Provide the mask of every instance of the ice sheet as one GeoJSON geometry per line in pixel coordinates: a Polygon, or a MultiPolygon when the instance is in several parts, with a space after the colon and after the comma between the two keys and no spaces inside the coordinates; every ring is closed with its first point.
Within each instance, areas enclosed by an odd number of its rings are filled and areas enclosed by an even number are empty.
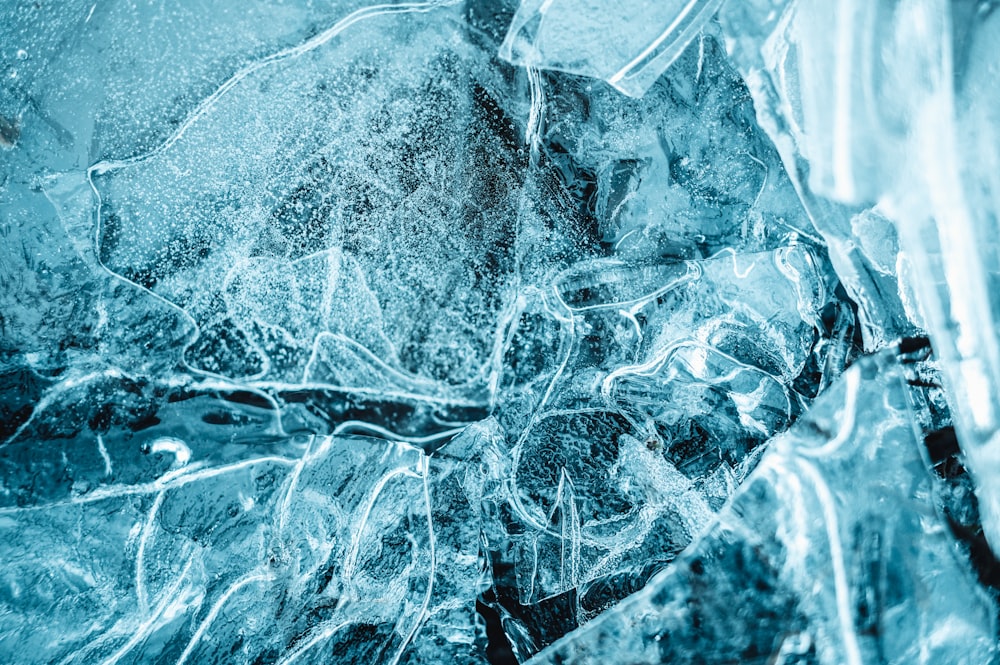
{"type": "Polygon", "coordinates": [[[902,373],[888,355],[859,360],[792,429],[774,440],[758,466],[703,535],[639,593],[535,657],[530,663],[693,663],[697,662],[936,663],[989,662],[996,656],[996,601],[979,588],[967,563],[956,557],[947,529],[931,501],[932,480],[924,465],[902,373]],[[879,474],[859,472],[872,466],[882,469],[879,474]]]}
{"type": "MultiPolygon", "coordinates": [[[[477,524],[461,486],[464,459],[450,456],[447,447],[432,457],[408,445],[371,439],[319,437],[272,442],[270,454],[246,454],[226,461],[205,459],[180,439],[161,435],[143,449],[150,460],[163,460],[160,473],[144,482],[118,482],[96,488],[77,483],[68,497],[0,507],[4,597],[0,653],[7,662],[31,663],[202,662],[219,659],[244,662],[429,662],[481,660],[474,597],[479,578],[477,524]]],[[[108,472],[126,480],[130,461],[119,456],[128,449],[97,438],[108,472]]]]}

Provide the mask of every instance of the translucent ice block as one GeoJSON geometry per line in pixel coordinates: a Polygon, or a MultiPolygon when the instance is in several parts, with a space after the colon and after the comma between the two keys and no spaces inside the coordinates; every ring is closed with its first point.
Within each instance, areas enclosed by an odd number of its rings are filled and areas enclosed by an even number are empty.
{"type": "Polygon", "coordinates": [[[873,204],[893,182],[908,134],[912,131],[917,101],[938,88],[942,41],[936,34],[947,10],[942,0],[838,0],[820,3],[791,0],[752,0],[727,3],[720,16],[728,38],[729,50],[747,78],[767,130],[793,165],[812,193],[846,204],[873,204]]]}
{"type": "Polygon", "coordinates": [[[967,560],[957,554],[946,524],[932,506],[930,477],[923,461],[901,372],[889,356],[863,358],[843,375],[789,432],[774,439],[760,464],[708,530],[640,592],[538,655],[531,663],[594,664],[613,662],[646,663],[849,663],[987,663],[996,655],[996,602],[977,585],[967,560]]]}
{"type": "Polygon", "coordinates": [[[953,3],[943,9],[930,2],[939,11],[917,24],[925,29],[926,40],[938,45],[940,60],[925,75],[936,83],[934,90],[912,104],[914,126],[900,170],[901,177],[887,196],[897,220],[902,244],[913,265],[912,279],[927,319],[927,325],[942,365],[964,453],[976,482],[984,529],[994,551],[1000,553],[1000,289],[1000,247],[997,240],[1000,229],[1000,115],[997,111],[998,87],[996,71],[1000,63],[1000,15],[981,4],[974,11],[971,3],[953,3]]]}
{"type": "Polygon", "coordinates": [[[743,75],[754,98],[758,120],[774,142],[816,228],[827,243],[831,259],[846,290],[857,305],[866,350],[872,351],[914,331],[913,320],[920,320],[915,307],[908,307],[906,290],[900,293],[896,253],[886,257],[895,233],[884,209],[870,209],[900,174],[899,165],[913,121],[911,103],[933,90],[933,65],[938,52],[937,41],[918,32],[894,31],[893,25],[912,26],[923,5],[914,2],[845,0],[818,3],[793,0],[751,0],[727,3],[719,13],[730,54],[743,75]],[[871,243],[866,244],[853,233],[857,220],[868,221],[879,218],[890,243],[873,257],[871,243]]]}
{"type": "Polygon", "coordinates": [[[145,449],[147,458],[130,469],[116,448],[97,439],[109,472],[123,477],[156,463],[162,470],[146,482],[114,482],[98,487],[78,484],[68,497],[0,508],[0,661],[13,663],[234,662],[482,662],[475,603],[478,586],[478,527],[462,489],[463,461],[444,448],[433,457],[405,444],[350,437],[270,441],[271,455],[250,444],[228,448],[237,458],[223,463],[200,456],[203,447],[216,456],[224,440],[200,447],[175,437],[160,436],[145,449]]]}
{"type": "Polygon", "coordinates": [[[828,351],[840,351],[839,342],[819,344],[820,312],[829,297],[810,250],[798,245],[767,252],[740,254],[729,252],[701,261],[648,264],[602,259],[579,263],[555,277],[548,304],[562,331],[560,348],[553,358],[558,367],[542,397],[526,408],[510,409],[521,395],[504,400],[497,416],[503,426],[488,437],[490,454],[482,466],[484,542],[493,562],[494,586],[502,604],[520,607],[508,623],[522,627],[515,640],[523,653],[532,653],[572,626],[585,622],[642,585],[654,571],[664,566],[700,532],[758,460],[759,445],[776,433],[784,431],[812,397],[798,392],[800,377],[827,382],[840,371],[828,351]],[[570,600],[577,599],[557,624],[540,617],[547,608],[570,600]]]}
{"type": "Polygon", "coordinates": [[[658,2],[638,0],[610,3],[597,0],[524,0],[516,13],[500,51],[501,57],[515,64],[541,69],[551,69],[603,79],[626,95],[641,97],[663,72],[677,57],[721,4],[723,0],[665,0],[658,2]]]}
{"type": "Polygon", "coordinates": [[[1000,307],[995,282],[1000,266],[995,240],[1000,209],[1000,187],[995,176],[1000,159],[1000,120],[996,114],[999,19],[988,3],[892,0],[821,3],[762,0],[727,4],[721,15],[731,53],[750,83],[762,122],[777,144],[790,171],[798,175],[804,200],[811,203],[817,225],[827,238],[840,273],[863,313],[887,312],[892,281],[900,294],[916,293],[918,302],[909,305],[910,317],[928,329],[941,360],[963,446],[976,479],[987,531],[994,550],[1000,549],[1000,351],[997,335],[1000,307]],[[878,201],[880,214],[896,223],[902,251],[896,260],[905,271],[876,271],[863,212],[846,225],[836,203],[868,204],[878,201]]]}
{"type": "Polygon", "coordinates": [[[185,357],[192,368],[233,379],[396,392],[483,402],[496,327],[513,261],[510,235],[518,189],[511,147],[504,145],[495,119],[481,109],[490,99],[472,83],[488,76],[485,57],[466,39],[455,2],[378,5],[354,12],[307,41],[246,64],[201,101],[162,144],[133,158],[102,161],[88,170],[98,200],[99,256],[109,269],[183,309],[199,327],[185,357]]]}

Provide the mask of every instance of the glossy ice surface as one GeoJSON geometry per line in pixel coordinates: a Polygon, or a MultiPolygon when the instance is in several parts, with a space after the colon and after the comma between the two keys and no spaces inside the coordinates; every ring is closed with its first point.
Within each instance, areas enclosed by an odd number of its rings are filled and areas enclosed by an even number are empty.
{"type": "Polygon", "coordinates": [[[1000,19],[991,0],[686,0],[682,1],[438,0],[368,4],[353,0],[135,0],[0,3],[0,663],[602,663],[991,663],[997,658],[1000,521],[1000,392],[996,228],[1000,207],[1000,19]]]}

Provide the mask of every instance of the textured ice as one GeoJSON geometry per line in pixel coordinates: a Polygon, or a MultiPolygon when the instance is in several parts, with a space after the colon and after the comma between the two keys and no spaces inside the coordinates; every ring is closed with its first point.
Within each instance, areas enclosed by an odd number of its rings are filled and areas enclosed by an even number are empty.
{"type": "Polygon", "coordinates": [[[532,663],[698,663],[702,662],[795,663],[987,663],[997,656],[997,616],[993,600],[979,588],[969,564],[957,555],[932,500],[934,482],[924,465],[903,374],[889,355],[862,359],[828,390],[789,432],[775,438],[754,472],[702,536],[641,591],[585,627],[541,653],[532,663]],[[878,474],[858,472],[870,464],[881,470],[878,474]]]}
{"type": "Polygon", "coordinates": [[[997,216],[997,3],[960,0],[726,0],[607,3],[463,0],[366,4],[349,0],[0,3],[0,514],[0,663],[492,663],[536,662],[986,663],[997,658],[998,529],[997,366],[994,229],[997,216]]]}
{"type": "MultiPolygon", "coordinates": [[[[810,398],[791,388],[822,348],[815,348],[826,293],[808,250],[793,246],[774,251],[655,266],[634,266],[601,259],[576,266],[556,277],[550,309],[561,321],[565,343],[557,371],[526,425],[501,411],[509,436],[498,428],[489,436],[488,459],[482,470],[483,531],[501,607],[506,600],[523,607],[556,603],[569,592],[577,596],[578,607],[563,619],[569,627],[586,621],[629,593],[688,544],[712,520],[714,513],[754,465],[758,446],[775,433],[784,430],[810,398]]],[[[547,644],[564,629],[515,616],[524,633],[515,642],[523,654],[547,644]]]]}
{"type": "Polygon", "coordinates": [[[901,258],[893,249],[896,231],[877,202],[880,180],[897,171],[899,136],[908,100],[921,97],[921,67],[931,59],[925,38],[900,36],[893,42],[881,33],[898,11],[905,19],[908,7],[917,7],[922,3],[869,2],[816,3],[755,1],[726,3],[720,15],[730,53],[748,83],[762,127],[771,135],[817,232],[824,238],[841,281],[856,305],[866,350],[877,350],[898,337],[912,334],[920,322],[907,290],[897,281],[901,258]],[[872,240],[863,229],[865,220],[875,216],[879,235],[872,240]],[[913,79],[918,85],[912,88],[904,82],[913,79]],[[891,61],[881,54],[891,51],[891,61]]]}
{"type": "MultiPolygon", "coordinates": [[[[223,662],[378,662],[409,663],[480,660],[474,604],[478,580],[478,529],[461,487],[462,459],[450,456],[447,446],[432,457],[409,445],[369,439],[321,437],[272,441],[268,455],[254,454],[247,448],[226,460],[203,460],[180,439],[161,435],[142,445],[144,454],[161,462],[157,473],[87,492],[76,485],[68,496],[0,507],[5,605],[0,651],[8,662],[223,662]]],[[[129,449],[98,437],[96,445],[105,459],[107,477],[129,464],[129,449]]],[[[220,447],[224,441],[200,441],[220,447]]]]}
{"type": "Polygon", "coordinates": [[[996,434],[1000,401],[1000,368],[996,333],[997,307],[992,280],[997,257],[983,240],[995,236],[999,188],[991,176],[1000,157],[994,99],[997,93],[997,21],[993,2],[844,2],[838,3],[766,2],[728,3],[720,14],[732,53],[750,84],[762,120],[799,187],[829,245],[838,272],[865,316],[872,349],[893,333],[906,334],[905,320],[929,329],[942,358],[956,416],[987,515],[986,527],[995,548],[1000,542],[1000,488],[991,480],[1000,468],[996,434]],[[848,229],[843,222],[851,213],[828,214],[847,204],[868,208],[865,213],[893,218],[902,242],[893,270],[873,254],[870,231],[853,221],[848,229]],[[879,308],[893,286],[900,298],[889,310],[879,308]]]}
{"type": "Polygon", "coordinates": [[[718,8],[723,0],[670,0],[656,3],[631,1],[609,4],[592,0],[582,2],[565,0],[524,0],[516,13],[500,50],[501,56],[515,64],[543,69],[549,69],[601,78],[627,95],[640,96],[649,89],[718,8]]]}
{"type": "Polygon", "coordinates": [[[437,381],[464,386],[466,395],[482,391],[509,260],[514,175],[503,187],[503,172],[485,171],[484,152],[500,164],[508,148],[492,133],[474,97],[475,63],[454,12],[397,16],[414,8],[360,10],[305,43],[239,70],[157,150],[131,160],[99,163],[89,170],[100,201],[99,252],[104,264],[182,308],[198,323],[200,334],[186,354],[192,366],[215,373],[273,381],[431,394],[437,381]],[[485,177],[492,178],[493,197],[482,191],[485,177]],[[433,271],[419,260],[437,254],[433,271]],[[377,48],[391,38],[393,49],[377,48]],[[352,39],[339,37],[350,26],[352,39]]]}

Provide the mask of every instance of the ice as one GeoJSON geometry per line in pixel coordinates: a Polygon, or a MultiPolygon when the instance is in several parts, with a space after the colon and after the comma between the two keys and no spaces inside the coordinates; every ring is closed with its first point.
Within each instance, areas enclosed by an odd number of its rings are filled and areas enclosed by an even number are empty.
{"type": "MultiPolygon", "coordinates": [[[[431,457],[409,445],[369,439],[320,437],[274,441],[268,454],[253,454],[250,447],[236,459],[209,461],[178,439],[159,435],[145,449],[145,456],[163,461],[155,476],[130,484],[121,472],[131,464],[120,456],[127,448],[96,437],[108,472],[123,480],[86,492],[77,483],[69,497],[0,506],[4,596],[0,652],[5,662],[204,662],[218,659],[245,662],[404,662],[481,661],[474,601],[479,577],[478,530],[461,486],[463,458],[451,456],[447,446],[431,457]]],[[[202,447],[222,443],[201,439],[202,447]]]]}
{"type": "Polygon", "coordinates": [[[357,11],[309,41],[239,70],[158,149],[131,160],[99,163],[90,170],[100,200],[100,255],[106,266],[184,309],[198,325],[201,333],[186,355],[193,367],[228,376],[288,383],[325,384],[340,388],[381,388],[387,378],[371,384],[368,377],[389,373],[400,377],[401,389],[429,395],[439,384],[463,385],[465,399],[481,399],[492,348],[495,315],[504,295],[513,188],[489,198],[480,190],[481,166],[464,150],[466,141],[503,156],[505,148],[478,116],[469,80],[472,51],[463,41],[452,10],[429,4],[357,11]],[[423,258],[440,257],[433,272],[421,266],[423,258]],[[325,357],[332,354],[341,361],[332,375],[325,357]],[[393,50],[377,49],[392,31],[393,50]],[[338,37],[350,27],[352,39],[338,37]]]}
{"type": "MultiPolygon", "coordinates": [[[[899,257],[869,256],[873,246],[854,233],[859,218],[887,218],[886,212],[874,205],[883,189],[880,185],[898,170],[901,138],[906,132],[904,113],[909,99],[920,98],[922,88],[907,89],[907,75],[920,70],[930,59],[924,47],[918,53],[903,45],[925,40],[898,38],[899,42],[886,42],[882,30],[897,12],[906,16],[905,3],[831,3],[765,2],[726,3],[720,14],[729,51],[743,75],[754,98],[758,119],[774,142],[817,231],[823,236],[840,280],[857,306],[866,351],[882,348],[898,337],[912,335],[922,322],[915,307],[907,307],[909,294],[898,282],[899,257]]],[[[896,234],[888,218],[879,233],[896,234]]],[[[888,246],[873,251],[884,254],[888,246]]]]}
{"type": "MultiPolygon", "coordinates": [[[[1000,463],[997,429],[1000,424],[1000,349],[996,333],[1000,304],[995,296],[996,254],[994,241],[1000,204],[1000,189],[993,174],[1000,159],[1000,119],[987,99],[995,95],[996,48],[999,24],[991,5],[956,7],[949,15],[937,6],[918,26],[929,30],[932,46],[953,56],[944,59],[934,71],[933,91],[913,105],[914,128],[906,144],[908,159],[905,177],[922,185],[917,195],[898,183],[887,195],[895,210],[903,246],[914,266],[911,279],[942,362],[960,439],[977,486],[984,527],[994,552],[1000,551],[1000,488],[996,481],[1000,463]]],[[[899,30],[914,29],[905,24],[899,30]]]]}
{"type": "Polygon", "coordinates": [[[5,2],[3,24],[0,28],[0,67],[4,72],[4,94],[0,115],[21,120],[31,134],[47,130],[60,138],[38,145],[32,157],[58,169],[68,162],[82,169],[102,157],[135,155],[155,148],[182,122],[192,106],[212,92],[225,73],[297,43],[363,5],[349,0],[333,4],[224,1],[211,3],[186,2],[171,9],[154,3],[96,3],[83,0],[69,0],[58,4],[5,2]]]}
{"type": "Polygon", "coordinates": [[[6,4],[0,24],[0,590],[0,661],[14,663],[526,662],[595,657],[615,662],[986,662],[995,654],[999,566],[985,537],[996,539],[994,334],[991,280],[996,202],[995,3],[926,0],[814,3],[778,0],[635,3],[487,0],[408,2],[71,2],[6,4]]]}
{"type": "Polygon", "coordinates": [[[774,249],[792,235],[811,240],[817,236],[773,147],[754,120],[754,110],[745,84],[727,61],[718,31],[705,28],[642,99],[628,99],[600,81],[538,72],[536,139],[539,143],[540,195],[547,194],[551,177],[586,205],[574,211],[572,200],[565,206],[581,217],[580,226],[592,232],[606,254],[653,261],[661,257],[704,258],[728,247],[741,252],[774,249]]]}
{"type": "Polygon", "coordinates": [[[542,398],[530,405],[530,419],[523,425],[522,410],[502,407],[498,428],[489,436],[488,461],[483,469],[484,533],[493,568],[498,603],[528,608],[509,622],[522,626],[514,640],[521,654],[529,655],[572,627],[585,622],[639,587],[693,540],[756,463],[761,443],[788,426],[813,396],[794,390],[801,376],[828,383],[840,370],[822,339],[820,313],[829,300],[813,254],[801,245],[742,256],[725,252],[713,259],[646,266],[601,258],[574,266],[556,277],[546,308],[562,331],[561,361],[542,398]],[[530,614],[566,598],[569,593],[577,603],[563,627],[530,614]],[[807,366],[823,368],[817,378],[807,366]]]}
{"type": "Polygon", "coordinates": [[[797,165],[796,173],[812,193],[841,203],[867,206],[877,201],[899,173],[898,168],[907,135],[912,131],[919,100],[940,86],[940,68],[944,61],[938,31],[943,28],[945,2],[843,1],[820,4],[790,1],[753,0],[746,3],[728,3],[720,14],[727,35],[729,48],[749,81],[761,114],[770,117],[765,125],[788,161],[797,165]]]}
{"type": "Polygon", "coordinates": [[[932,501],[934,483],[924,464],[902,371],[888,354],[858,360],[789,432],[774,439],[757,467],[712,525],[663,572],[631,598],[538,655],[531,663],[685,663],[689,662],[934,663],[990,662],[997,655],[995,599],[980,589],[967,562],[956,556],[947,528],[932,501]],[[869,465],[881,469],[879,474],[858,473],[869,465]]]}
{"type": "Polygon", "coordinates": [[[645,93],[680,54],[691,39],[718,8],[723,0],[673,0],[655,3],[638,1],[620,2],[613,5],[595,1],[573,2],[566,0],[524,0],[515,15],[500,50],[501,57],[521,66],[555,70],[603,79],[625,94],[637,97],[645,93]]]}
{"type": "Polygon", "coordinates": [[[995,255],[982,241],[995,235],[998,186],[982,173],[992,173],[998,161],[997,121],[989,103],[995,84],[986,71],[995,66],[996,21],[991,4],[928,2],[729,3],[721,14],[730,49],[748,80],[763,121],[791,172],[798,175],[806,202],[813,201],[814,218],[827,240],[839,275],[868,320],[873,333],[868,347],[878,346],[879,330],[907,334],[899,314],[930,331],[943,361],[961,434],[976,477],[995,549],[1000,541],[1000,504],[992,477],[997,473],[996,415],[1000,397],[1000,372],[996,335],[997,305],[989,295],[995,255]],[[901,240],[895,270],[886,270],[888,261],[872,256],[871,227],[854,221],[873,213],[884,219],[879,234],[893,222],[901,240]],[[870,206],[877,206],[854,216],[848,229],[845,214],[822,215],[843,203],[870,206]],[[895,289],[899,294],[894,320],[876,313],[895,289]]]}

